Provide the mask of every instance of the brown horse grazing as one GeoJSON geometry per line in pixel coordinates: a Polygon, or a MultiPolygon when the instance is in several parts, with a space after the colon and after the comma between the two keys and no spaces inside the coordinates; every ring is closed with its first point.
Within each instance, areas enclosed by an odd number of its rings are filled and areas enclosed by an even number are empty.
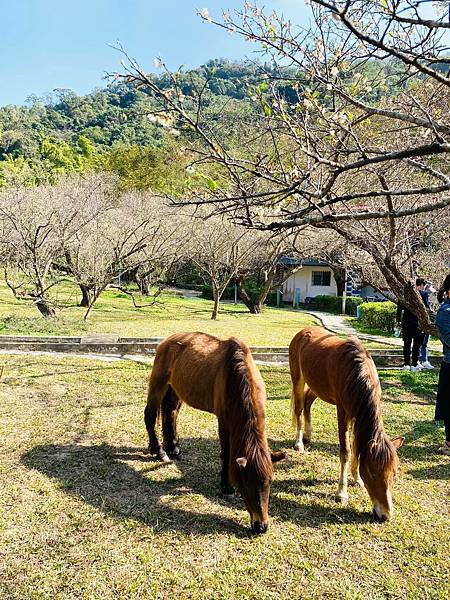
{"type": "Polygon", "coordinates": [[[216,415],[218,419],[222,466],[221,475],[221,492],[228,497],[235,491],[229,482],[234,483],[239,489],[251,518],[251,528],[254,533],[264,533],[268,527],[268,510],[270,486],[273,478],[272,463],[284,458],[284,453],[270,453],[265,430],[265,387],[248,347],[241,341],[235,338],[222,341],[215,337],[202,333],[182,333],[173,335],[158,345],[148,391],[148,401],[145,410],[145,422],[149,438],[149,452],[167,463],[168,455],[177,456],[180,452],[176,427],[178,414],[183,401],[193,407],[216,415]],[[157,415],[162,412],[163,449],[159,442],[155,430],[157,415]]]}
{"type": "Polygon", "coordinates": [[[290,371],[293,385],[292,402],[292,414],[297,427],[296,449],[303,453],[304,445],[311,440],[311,406],[317,397],[336,406],[338,420],[341,470],[336,500],[344,502],[348,500],[347,485],[347,473],[350,455],[349,430],[353,423],[353,452],[351,469],[355,482],[366,487],[373,505],[373,515],[377,521],[382,522],[389,519],[393,513],[392,496],[393,481],[397,470],[398,459],[396,449],[402,445],[404,438],[396,438],[391,441],[385,434],[381,412],[381,387],[373,360],[357,338],[343,340],[319,327],[309,327],[301,330],[293,339],[289,348],[290,371]],[[302,424],[303,412],[305,420],[305,431],[303,435],[302,424]]]}

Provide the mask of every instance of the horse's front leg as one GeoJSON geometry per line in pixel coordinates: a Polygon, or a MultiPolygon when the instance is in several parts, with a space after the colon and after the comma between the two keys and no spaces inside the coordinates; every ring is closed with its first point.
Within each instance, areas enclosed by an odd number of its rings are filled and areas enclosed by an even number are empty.
{"type": "Polygon", "coordinates": [[[296,425],[296,438],[294,446],[294,449],[299,451],[299,453],[304,453],[303,424],[303,418],[305,395],[305,382],[300,372],[297,382],[293,377],[293,386],[291,402],[291,407],[293,419],[296,425]]]}
{"type": "Polygon", "coordinates": [[[355,438],[353,433],[352,453],[351,466],[351,471],[353,479],[354,484],[364,488],[364,483],[360,475],[359,468],[359,458],[357,452],[356,443],[355,438]]]}
{"type": "Polygon", "coordinates": [[[349,424],[349,421],[343,409],[337,408],[339,433],[340,453],[340,475],[338,487],[335,497],[335,501],[344,503],[348,501],[348,492],[347,487],[348,473],[348,469],[350,458],[349,424]]]}
{"type": "Polygon", "coordinates": [[[221,448],[221,495],[229,499],[235,495],[235,491],[229,480],[229,469],[230,453],[229,434],[228,427],[219,419],[219,436],[221,448]]]}

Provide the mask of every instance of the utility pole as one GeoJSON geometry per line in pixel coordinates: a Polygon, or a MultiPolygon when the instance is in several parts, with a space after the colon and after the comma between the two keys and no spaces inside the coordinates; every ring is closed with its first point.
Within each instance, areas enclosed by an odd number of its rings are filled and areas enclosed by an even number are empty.
{"type": "Polygon", "coordinates": [[[344,285],[342,301],[342,314],[345,315],[346,313],[346,309],[347,289],[347,270],[348,269],[344,268],[344,285]]]}

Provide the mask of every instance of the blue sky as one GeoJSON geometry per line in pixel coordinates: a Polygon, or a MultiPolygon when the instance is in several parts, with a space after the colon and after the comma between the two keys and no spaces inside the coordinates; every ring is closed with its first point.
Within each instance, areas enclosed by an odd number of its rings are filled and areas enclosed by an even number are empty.
{"type": "MultiPolygon", "coordinates": [[[[196,14],[196,8],[207,7],[212,17],[219,17],[223,9],[241,8],[243,0],[0,0],[0,38],[2,42],[2,59],[0,63],[0,105],[23,103],[30,94],[42,95],[56,88],[70,88],[81,95],[106,84],[102,79],[106,71],[113,71],[119,68],[120,55],[108,45],[119,40],[140,63],[150,69],[155,56],[161,55],[170,68],[198,66],[211,58],[225,57],[235,59],[251,55],[252,45],[213,26],[202,22],[196,14]]],[[[270,10],[274,8],[298,23],[305,23],[307,10],[302,0],[268,0],[258,3],[270,10]]]]}

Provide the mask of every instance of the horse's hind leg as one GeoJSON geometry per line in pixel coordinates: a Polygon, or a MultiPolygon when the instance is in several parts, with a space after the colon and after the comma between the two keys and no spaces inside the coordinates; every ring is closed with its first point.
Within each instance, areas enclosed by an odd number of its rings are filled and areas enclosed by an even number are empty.
{"type": "Polygon", "coordinates": [[[338,488],[335,498],[336,501],[344,503],[348,501],[348,491],[347,487],[348,477],[348,469],[350,458],[350,452],[349,429],[350,422],[344,410],[338,406],[337,411],[339,432],[340,452],[340,476],[338,488]]]}
{"type": "Polygon", "coordinates": [[[304,452],[303,434],[303,416],[305,397],[305,381],[300,372],[298,373],[298,377],[290,371],[293,381],[293,386],[291,402],[291,408],[293,421],[296,426],[296,438],[294,448],[295,449],[302,453],[304,452]]]}
{"type": "Polygon", "coordinates": [[[311,440],[312,433],[311,418],[311,408],[314,401],[316,400],[317,396],[308,388],[305,394],[304,403],[304,431],[303,440],[304,444],[309,444],[311,440]]]}
{"type": "Polygon", "coordinates": [[[147,403],[144,413],[144,418],[149,440],[149,444],[148,448],[150,453],[156,456],[164,462],[170,462],[170,460],[160,443],[156,431],[156,424],[160,410],[162,401],[168,390],[168,383],[166,378],[155,361],[149,384],[147,403]]]}
{"type": "Polygon", "coordinates": [[[170,457],[176,457],[181,454],[177,432],[177,421],[178,415],[181,405],[181,401],[171,386],[169,387],[162,403],[162,421],[163,441],[164,449],[170,457]]]}

